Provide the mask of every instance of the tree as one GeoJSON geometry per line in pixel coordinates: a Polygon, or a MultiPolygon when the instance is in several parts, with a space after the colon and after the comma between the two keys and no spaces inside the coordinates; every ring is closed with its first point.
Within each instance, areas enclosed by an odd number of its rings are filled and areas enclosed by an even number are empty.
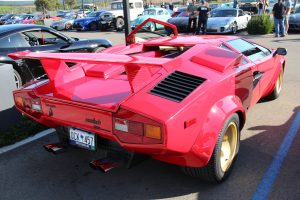
{"type": "Polygon", "coordinates": [[[77,0],[65,0],[65,4],[67,4],[69,9],[73,9],[77,4],[77,0]]]}
{"type": "Polygon", "coordinates": [[[54,10],[56,9],[58,4],[58,0],[35,0],[34,5],[35,3],[36,9],[36,10],[45,12],[47,10],[54,10]]]}

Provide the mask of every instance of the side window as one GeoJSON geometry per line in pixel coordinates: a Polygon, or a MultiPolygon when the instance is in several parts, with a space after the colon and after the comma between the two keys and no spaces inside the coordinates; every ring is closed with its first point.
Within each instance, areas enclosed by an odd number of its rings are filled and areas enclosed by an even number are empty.
{"type": "Polygon", "coordinates": [[[29,44],[32,46],[40,46],[49,45],[53,45],[61,43],[67,43],[64,39],[54,34],[47,31],[35,30],[34,31],[30,31],[24,32],[24,36],[25,34],[29,39],[29,44]]]}
{"type": "Polygon", "coordinates": [[[129,3],[129,8],[132,9],[134,8],[134,4],[133,3],[129,3]]]}
{"type": "Polygon", "coordinates": [[[135,4],[135,8],[142,8],[142,3],[140,2],[136,2],[135,4]]]}
{"type": "Polygon", "coordinates": [[[244,15],[242,10],[239,10],[238,16],[243,16],[244,15]]]}
{"type": "Polygon", "coordinates": [[[163,10],[159,10],[157,14],[159,15],[163,15],[164,10],[163,12],[163,10]]]}
{"type": "Polygon", "coordinates": [[[0,40],[0,44],[1,44],[0,48],[13,48],[26,47],[30,47],[30,46],[26,39],[23,35],[19,33],[15,33],[15,34],[7,36],[1,39],[0,40]]]}
{"type": "Polygon", "coordinates": [[[247,57],[249,60],[254,61],[259,60],[269,55],[270,55],[271,51],[265,48],[255,44],[249,42],[243,39],[236,39],[228,41],[227,42],[228,44],[247,57]]]}
{"type": "MultiPolygon", "coordinates": [[[[226,45],[222,43],[220,46],[220,48],[226,49],[227,50],[232,51],[232,49],[231,49],[226,45]]],[[[239,66],[241,66],[246,64],[249,62],[244,58],[242,58],[242,61],[239,66]]]]}

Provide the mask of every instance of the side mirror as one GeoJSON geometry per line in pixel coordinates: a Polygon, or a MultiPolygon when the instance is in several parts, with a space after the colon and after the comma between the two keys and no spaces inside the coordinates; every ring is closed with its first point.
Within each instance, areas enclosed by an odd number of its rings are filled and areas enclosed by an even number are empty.
{"type": "Polygon", "coordinates": [[[286,48],[279,48],[281,47],[277,48],[278,49],[274,52],[273,56],[276,56],[277,54],[280,55],[287,55],[287,51],[286,48]]]}

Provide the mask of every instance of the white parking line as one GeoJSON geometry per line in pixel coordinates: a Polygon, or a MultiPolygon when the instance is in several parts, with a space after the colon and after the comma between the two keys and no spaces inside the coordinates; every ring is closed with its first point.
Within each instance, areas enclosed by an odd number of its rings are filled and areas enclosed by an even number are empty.
{"type": "Polygon", "coordinates": [[[50,134],[51,133],[52,133],[56,130],[51,128],[52,129],[48,129],[41,132],[31,137],[25,139],[14,144],[2,147],[1,149],[0,147],[0,154],[2,154],[6,152],[10,151],[26,144],[43,137],[50,134]]]}

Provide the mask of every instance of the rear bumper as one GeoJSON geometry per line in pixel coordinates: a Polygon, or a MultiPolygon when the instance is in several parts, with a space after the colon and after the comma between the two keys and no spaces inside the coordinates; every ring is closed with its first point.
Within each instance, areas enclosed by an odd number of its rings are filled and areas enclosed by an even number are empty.
{"type": "MultiPolygon", "coordinates": [[[[112,141],[117,143],[121,147],[128,151],[137,153],[147,155],[157,160],[168,163],[181,166],[197,167],[201,167],[206,165],[210,159],[204,151],[200,156],[199,153],[195,154],[192,147],[190,152],[180,152],[173,149],[168,149],[165,144],[131,144],[122,142],[111,132],[103,130],[91,130],[91,128],[86,128],[82,130],[95,133],[98,139],[97,141],[106,140],[112,141]]],[[[56,128],[60,126],[69,127],[74,127],[73,122],[69,122],[65,121],[65,122],[51,118],[52,117],[42,115],[40,118],[36,118],[21,110],[22,112],[40,123],[53,128],[56,128]]],[[[65,138],[68,139],[68,135],[64,135],[65,138]]]]}

